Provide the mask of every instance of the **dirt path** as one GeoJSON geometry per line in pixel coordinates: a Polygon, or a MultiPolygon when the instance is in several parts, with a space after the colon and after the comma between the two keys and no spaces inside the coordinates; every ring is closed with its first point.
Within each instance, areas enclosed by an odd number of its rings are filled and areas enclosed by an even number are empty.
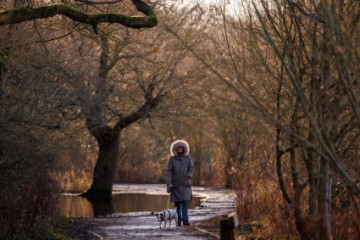
{"type": "MultiPolygon", "coordinates": [[[[168,240],[183,239],[189,240],[202,239],[219,239],[219,233],[218,229],[208,229],[201,224],[214,217],[224,215],[233,211],[235,206],[234,202],[235,194],[228,190],[211,188],[193,187],[193,194],[199,196],[206,198],[205,202],[202,205],[190,210],[189,215],[191,226],[187,226],[177,227],[173,222],[170,228],[164,229],[159,229],[159,224],[154,214],[150,212],[140,212],[123,214],[119,213],[104,217],[85,219],[87,229],[83,231],[84,239],[92,239],[97,240],[102,239],[106,240],[115,239],[164,239],[168,240]]],[[[115,186],[114,191],[118,191],[131,193],[166,194],[164,185],[126,185],[121,184],[115,186]]]]}

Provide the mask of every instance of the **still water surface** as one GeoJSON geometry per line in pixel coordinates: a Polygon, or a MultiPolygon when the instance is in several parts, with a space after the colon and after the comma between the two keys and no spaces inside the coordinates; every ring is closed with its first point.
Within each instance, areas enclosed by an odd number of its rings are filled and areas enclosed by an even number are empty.
{"type": "MultiPolygon", "coordinates": [[[[64,195],[59,197],[58,202],[58,207],[63,215],[76,218],[83,217],[88,218],[102,216],[109,214],[119,213],[140,212],[155,212],[170,208],[174,208],[174,203],[170,203],[169,199],[169,195],[159,195],[139,193],[118,193],[113,195],[112,201],[103,201],[99,200],[95,202],[91,202],[84,198],[74,195],[64,195]]],[[[194,196],[190,203],[190,208],[194,208],[196,206],[201,204],[202,198],[194,196]]]]}

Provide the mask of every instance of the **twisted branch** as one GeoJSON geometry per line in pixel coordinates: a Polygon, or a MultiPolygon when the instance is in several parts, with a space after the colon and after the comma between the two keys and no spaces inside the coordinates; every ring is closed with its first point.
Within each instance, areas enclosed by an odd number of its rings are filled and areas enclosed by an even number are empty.
{"type": "Polygon", "coordinates": [[[109,23],[116,23],[121,24],[127,27],[136,29],[143,28],[151,28],[157,25],[157,18],[151,6],[141,0],[132,0],[133,4],[135,5],[137,10],[145,14],[143,17],[137,16],[128,16],[120,14],[108,13],[98,13],[92,14],[77,10],[68,5],[60,3],[52,4],[36,8],[30,7],[24,7],[7,10],[0,12],[0,25],[15,24],[31,20],[47,18],[57,15],[63,15],[75,21],[87,24],[91,24],[96,29],[97,24],[106,22],[109,23]]]}

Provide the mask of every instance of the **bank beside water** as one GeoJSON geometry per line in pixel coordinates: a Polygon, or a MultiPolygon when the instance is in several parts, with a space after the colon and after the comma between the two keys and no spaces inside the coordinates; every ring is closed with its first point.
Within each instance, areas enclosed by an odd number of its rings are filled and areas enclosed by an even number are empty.
{"type": "MultiPolygon", "coordinates": [[[[117,192],[119,193],[114,193],[111,200],[97,200],[89,201],[88,199],[75,194],[64,194],[56,196],[57,206],[60,212],[64,216],[78,218],[87,218],[100,217],[115,214],[137,212],[156,212],[164,209],[173,208],[172,204],[170,202],[169,195],[161,194],[135,193],[131,193],[117,192]]],[[[194,195],[189,204],[189,208],[192,209],[202,204],[204,199],[204,198],[194,195]]]]}
{"type": "MultiPolygon", "coordinates": [[[[77,224],[78,229],[77,234],[74,238],[79,240],[88,239],[115,239],[165,239],[169,240],[174,239],[184,239],[188,240],[199,239],[217,239],[216,233],[212,233],[209,231],[202,231],[200,223],[207,221],[218,216],[222,216],[235,210],[235,194],[232,190],[193,186],[193,195],[202,198],[202,203],[190,210],[189,214],[191,223],[191,227],[177,227],[173,224],[171,228],[165,230],[159,229],[159,225],[153,212],[144,211],[140,212],[116,213],[108,215],[103,217],[89,218],[78,220],[74,220],[77,224]]],[[[114,194],[121,192],[123,193],[162,194],[166,194],[166,187],[162,184],[118,184],[114,186],[114,194]]]]}

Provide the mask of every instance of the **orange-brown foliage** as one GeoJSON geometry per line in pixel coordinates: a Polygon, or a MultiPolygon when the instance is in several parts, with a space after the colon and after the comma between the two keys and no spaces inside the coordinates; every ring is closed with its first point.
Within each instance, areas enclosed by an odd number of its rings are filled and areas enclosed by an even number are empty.
{"type": "Polygon", "coordinates": [[[265,175],[259,176],[254,170],[247,166],[242,166],[237,175],[236,187],[237,201],[237,210],[240,222],[244,223],[257,222],[256,226],[261,226],[253,229],[252,228],[254,237],[282,239],[297,239],[298,237],[291,212],[287,206],[277,186],[277,182],[265,175]]]}

